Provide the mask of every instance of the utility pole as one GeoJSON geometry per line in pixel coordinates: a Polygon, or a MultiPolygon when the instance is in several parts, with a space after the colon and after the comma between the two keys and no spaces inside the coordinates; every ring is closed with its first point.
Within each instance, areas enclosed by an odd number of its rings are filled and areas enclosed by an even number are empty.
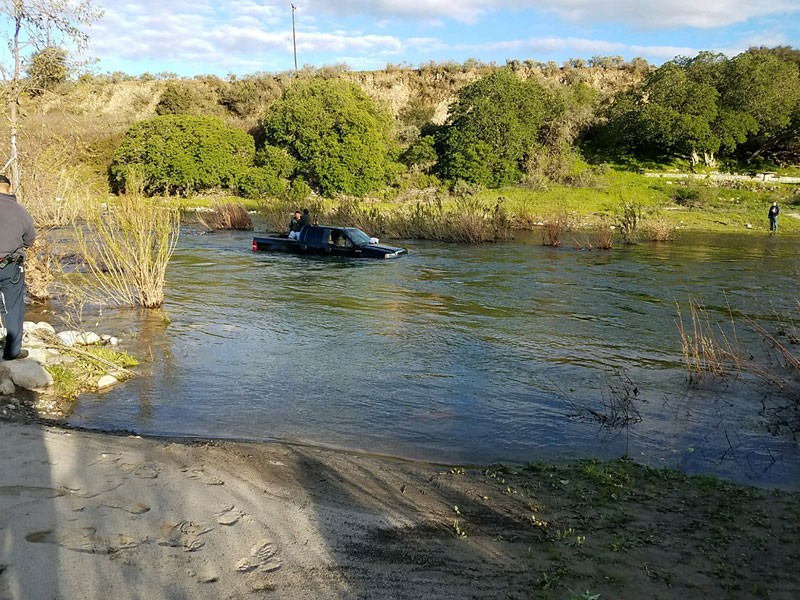
{"type": "Polygon", "coordinates": [[[295,73],[298,71],[297,56],[296,40],[295,17],[295,13],[296,7],[292,2],[291,6],[292,16],[292,24],[293,42],[294,64],[295,73]]]}

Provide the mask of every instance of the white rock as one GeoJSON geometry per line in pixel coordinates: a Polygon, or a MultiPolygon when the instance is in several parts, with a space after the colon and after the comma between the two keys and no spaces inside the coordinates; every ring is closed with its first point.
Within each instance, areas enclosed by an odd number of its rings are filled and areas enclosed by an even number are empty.
{"type": "Polygon", "coordinates": [[[52,385],[53,381],[52,376],[38,363],[29,359],[20,359],[12,361],[6,361],[0,362],[0,380],[6,378],[10,378],[15,385],[32,390],[44,388],[52,385]]]}
{"type": "Polygon", "coordinates": [[[98,380],[97,385],[98,391],[112,386],[118,383],[117,379],[111,375],[104,375],[98,380]]]}
{"type": "Polygon", "coordinates": [[[44,331],[55,335],[55,330],[53,326],[49,323],[41,321],[41,322],[36,323],[35,329],[38,331],[44,331]]]}
{"type": "Polygon", "coordinates": [[[27,347],[29,352],[28,359],[35,361],[41,365],[45,365],[52,362],[52,356],[48,350],[44,348],[27,347]]]}
{"type": "Polygon", "coordinates": [[[79,335],[76,339],[75,343],[79,345],[93,345],[101,342],[101,338],[96,333],[92,332],[87,332],[79,335]]]}
{"type": "Polygon", "coordinates": [[[0,395],[8,396],[14,394],[16,390],[15,386],[13,382],[10,378],[3,378],[0,382],[0,395]]]}
{"type": "Polygon", "coordinates": [[[103,334],[101,338],[103,342],[114,346],[118,345],[119,341],[118,338],[115,337],[108,334],[103,334]]]}
{"type": "Polygon", "coordinates": [[[24,321],[23,326],[23,332],[27,333],[28,332],[32,332],[36,330],[36,323],[31,321],[24,321]]]}
{"type": "Polygon", "coordinates": [[[23,345],[27,348],[44,348],[46,345],[45,341],[43,340],[34,333],[25,333],[23,337],[23,345]]]}
{"type": "Polygon", "coordinates": [[[57,336],[66,346],[71,347],[75,345],[77,339],[80,335],[79,331],[70,330],[66,330],[68,331],[63,331],[56,334],[57,336]]]}

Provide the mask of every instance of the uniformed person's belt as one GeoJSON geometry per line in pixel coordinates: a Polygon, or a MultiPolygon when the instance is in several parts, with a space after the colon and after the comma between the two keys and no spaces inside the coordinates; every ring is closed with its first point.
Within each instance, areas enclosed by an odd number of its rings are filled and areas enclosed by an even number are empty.
{"type": "Polygon", "coordinates": [[[21,255],[17,255],[11,254],[13,255],[8,255],[0,259],[0,269],[5,268],[7,265],[15,263],[22,263],[25,258],[21,255]]]}

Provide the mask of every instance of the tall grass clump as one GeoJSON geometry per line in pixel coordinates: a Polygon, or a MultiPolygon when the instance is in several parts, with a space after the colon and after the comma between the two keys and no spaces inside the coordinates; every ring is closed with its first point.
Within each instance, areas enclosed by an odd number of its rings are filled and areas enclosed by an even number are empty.
{"type": "Polygon", "coordinates": [[[735,339],[733,344],[721,329],[712,325],[707,311],[696,299],[690,298],[688,302],[688,314],[685,319],[680,304],[676,302],[677,317],[677,325],[681,341],[682,351],[690,382],[700,380],[708,376],[721,379],[727,378],[731,371],[730,367],[731,363],[738,368],[738,362],[735,339]]]}
{"type": "Polygon", "coordinates": [[[738,326],[755,334],[756,343],[746,347],[737,332],[737,323],[732,312],[729,325],[723,328],[722,323],[712,324],[705,308],[693,299],[688,302],[689,314],[685,319],[678,304],[677,323],[690,382],[697,382],[707,377],[725,381],[732,374],[751,376],[742,380],[751,385],[759,384],[759,390],[764,392],[762,403],[764,413],[770,416],[770,427],[776,429],[784,428],[794,433],[800,430],[800,335],[792,321],[781,317],[767,325],[750,318],[742,318],[738,326]]]}
{"type": "Polygon", "coordinates": [[[389,233],[390,223],[388,215],[376,206],[356,197],[343,196],[338,199],[332,211],[330,218],[332,223],[356,227],[372,235],[384,235],[389,233]]]}
{"type": "Polygon", "coordinates": [[[505,207],[503,198],[497,198],[494,204],[485,203],[475,196],[466,195],[456,198],[452,205],[448,205],[438,196],[429,200],[415,202],[403,211],[395,214],[391,227],[392,234],[401,238],[410,238],[474,244],[479,243],[508,241],[513,235],[513,218],[505,207]]]}
{"type": "Polygon", "coordinates": [[[542,231],[542,245],[546,246],[559,247],[562,243],[561,238],[563,233],[567,232],[570,228],[569,223],[569,217],[565,211],[560,211],[546,219],[542,231]]]}
{"type": "Polygon", "coordinates": [[[253,230],[253,225],[251,217],[245,207],[241,203],[225,202],[220,203],[215,203],[211,211],[204,214],[198,214],[198,220],[210,230],[232,230],[249,231],[253,230]]]}
{"type": "Polygon", "coordinates": [[[620,232],[624,244],[632,244],[636,242],[638,235],[638,228],[642,220],[642,214],[641,207],[638,203],[630,201],[623,201],[620,212],[617,218],[617,226],[620,232]]]}
{"type": "Polygon", "coordinates": [[[675,238],[676,225],[661,215],[655,214],[647,217],[642,223],[641,227],[644,234],[650,241],[661,242],[673,241],[675,238]]]}
{"type": "Polygon", "coordinates": [[[613,248],[614,235],[614,231],[610,224],[604,220],[595,232],[596,246],[600,249],[609,250],[613,248]]]}
{"type": "Polygon", "coordinates": [[[180,214],[177,208],[160,204],[157,199],[149,199],[139,192],[124,194],[108,203],[108,208],[95,210],[87,219],[84,227],[76,227],[76,236],[84,261],[85,270],[80,279],[81,293],[92,302],[156,308],[163,304],[165,276],[168,263],[177,245],[180,229],[180,214]]]}

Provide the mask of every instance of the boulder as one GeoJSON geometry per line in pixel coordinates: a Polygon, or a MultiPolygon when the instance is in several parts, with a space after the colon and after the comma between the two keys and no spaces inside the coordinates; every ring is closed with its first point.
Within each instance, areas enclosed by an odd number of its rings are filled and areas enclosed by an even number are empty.
{"type": "Polygon", "coordinates": [[[56,334],[54,327],[50,324],[42,321],[35,324],[36,331],[43,331],[52,334],[56,334]]]}
{"type": "Polygon", "coordinates": [[[66,330],[56,334],[63,344],[69,347],[75,346],[78,338],[81,335],[80,332],[73,330],[66,330]]]}
{"type": "Polygon", "coordinates": [[[78,345],[92,345],[102,342],[101,338],[96,333],[92,332],[86,332],[81,334],[76,338],[75,343],[78,345]]]}
{"type": "Polygon", "coordinates": [[[3,378],[0,381],[0,395],[7,396],[14,394],[16,390],[15,386],[13,382],[10,378],[3,378]]]}
{"type": "Polygon", "coordinates": [[[44,388],[52,385],[53,381],[52,376],[38,363],[33,360],[27,359],[20,359],[12,361],[6,361],[0,362],[0,380],[9,379],[17,386],[32,390],[44,388]]]}
{"type": "Polygon", "coordinates": [[[97,385],[98,391],[112,386],[118,383],[118,380],[113,376],[108,374],[103,376],[98,380],[97,385]]]}

